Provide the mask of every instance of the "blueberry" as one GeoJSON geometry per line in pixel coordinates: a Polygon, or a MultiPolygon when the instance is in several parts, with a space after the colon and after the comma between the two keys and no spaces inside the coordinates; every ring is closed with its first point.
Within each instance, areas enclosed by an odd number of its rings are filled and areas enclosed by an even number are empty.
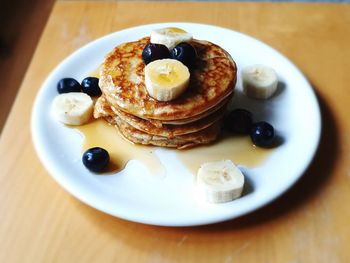
{"type": "Polygon", "coordinates": [[[60,80],[57,85],[57,90],[59,94],[73,92],[81,92],[82,87],[81,86],[78,81],[72,78],[64,78],[60,80]]]}
{"type": "Polygon", "coordinates": [[[146,45],[142,53],[142,57],[144,62],[146,65],[151,62],[155,60],[162,59],[170,58],[170,52],[168,48],[164,45],[160,44],[150,43],[146,45]]]}
{"type": "Polygon", "coordinates": [[[82,161],[86,168],[94,172],[100,172],[104,171],[107,167],[110,159],[109,154],[105,149],[98,147],[93,147],[84,152],[83,156],[82,157],[82,161]]]}
{"type": "Polygon", "coordinates": [[[232,111],[231,111],[225,119],[225,128],[230,131],[233,132],[241,134],[249,134],[253,122],[252,119],[252,113],[247,110],[243,109],[236,109],[232,111]]]}
{"type": "Polygon", "coordinates": [[[102,94],[101,90],[99,86],[99,79],[95,77],[88,77],[84,79],[83,80],[81,84],[82,88],[82,91],[92,97],[99,96],[102,94]]]}
{"type": "Polygon", "coordinates": [[[274,140],[274,129],[272,125],[266,122],[262,121],[263,122],[258,122],[253,124],[251,129],[250,136],[254,144],[261,147],[267,147],[272,146],[272,144],[274,140]]]}
{"type": "Polygon", "coordinates": [[[192,68],[195,63],[195,60],[197,56],[195,48],[190,44],[186,42],[182,42],[176,46],[171,50],[171,58],[175,59],[180,61],[189,68],[192,68]]]}

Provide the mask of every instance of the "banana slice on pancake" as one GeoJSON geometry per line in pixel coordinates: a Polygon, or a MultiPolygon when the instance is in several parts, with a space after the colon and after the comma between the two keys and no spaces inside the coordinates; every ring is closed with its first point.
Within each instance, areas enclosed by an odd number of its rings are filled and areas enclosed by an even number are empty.
{"type": "Polygon", "coordinates": [[[187,42],[191,40],[193,38],[191,34],[182,29],[173,27],[167,27],[169,28],[164,28],[155,30],[151,32],[150,41],[152,43],[158,44],[162,44],[168,47],[169,51],[173,48],[178,44],[182,42],[187,42]]]}
{"type": "Polygon", "coordinates": [[[146,88],[150,96],[154,98],[159,101],[169,101],[174,99],[181,95],[185,91],[189,84],[190,77],[190,73],[188,68],[184,64],[177,60],[173,59],[163,59],[159,60],[156,60],[148,64],[145,68],[145,82],[146,88]]]}
{"type": "Polygon", "coordinates": [[[202,198],[211,203],[219,203],[228,202],[233,200],[241,196],[243,190],[244,182],[244,177],[240,170],[234,165],[232,161],[228,160],[224,160],[222,161],[210,162],[202,164],[198,171],[197,176],[197,187],[202,198]]]}

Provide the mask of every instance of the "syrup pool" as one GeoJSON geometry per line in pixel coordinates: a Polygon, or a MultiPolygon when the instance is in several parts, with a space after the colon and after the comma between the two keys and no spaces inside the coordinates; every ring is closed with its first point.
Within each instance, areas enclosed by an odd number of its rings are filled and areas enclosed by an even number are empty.
{"type": "MultiPolygon", "coordinates": [[[[154,151],[159,147],[137,145],[130,142],[123,138],[114,126],[110,125],[102,119],[98,120],[94,120],[87,124],[77,127],[77,129],[83,136],[83,151],[96,146],[106,149],[110,155],[111,163],[108,172],[117,172],[122,170],[130,160],[136,160],[140,162],[149,169],[151,174],[157,174],[164,173],[165,169],[154,151]]],[[[224,135],[221,139],[209,145],[200,146],[190,149],[178,150],[172,149],[181,163],[194,175],[196,174],[198,169],[202,163],[221,160],[231,160],[236,164],[251,168],[261,165],[268,157],[273,150],[261,148],[254,146],[248,136],[224,135]]]]}

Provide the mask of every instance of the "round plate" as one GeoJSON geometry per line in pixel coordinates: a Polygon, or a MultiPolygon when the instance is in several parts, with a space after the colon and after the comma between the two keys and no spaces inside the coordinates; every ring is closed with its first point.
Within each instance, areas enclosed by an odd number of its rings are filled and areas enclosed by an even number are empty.
{"type": "MultiPolygon", "coordinates": [[[[44,83],[37,96],[32,113],[32,134],[35,147],[42,162],[54,179],[73,195],[85,203],[99,210],[124,219],[148,224],[170,226],[187,226],[213,223],[235,218],[259,208],[277,198],[295,183],[302,175],[313,158],[319,142],[321,124],[319,107],[313,89],[299,70],[285,57],[267,45],[251,37],[231,30],[209,25],[186,23],[165,23],[146,25],[128,29],[105,36],[79,49],[63,61],[50,75],[44,83]],[[272,123],[284,142],[273,150],[273,152],[263,164],[252,169],[244,169],[245,174],[252,185],[253,190],[237,200],[222,204],[208,204],[200,202],[193,197],[194,178],[184,167],[171,165],[175,157],[169,149],[156,151],[167,170],[166,176],[160,177],[151,176],[145,167],[135,161],[131,161],[123,171],[113,175],[103,176],[90,173],[81,163],[81,151],[82,139],[78,132],[63,125],[52,118],[49,111],[53,98],[57,95],[56,86],[60,79],[68,76],[81,80],[100,65],[106,54],[119,44],[138,39],[149,34],[154,29],[163,27],[178,27],[192,33],[194,38],[208,40],[219,45],[230,53],[240,69],[247,65],[260,63],[273,67],[279,76],[280,84],[277,94],[268,101],[259,101],[237,96],[233,99],[236,106],[252,109],[257,119],[264,119],[272,123]],[[264,114],[253,110],[261,107],[264,102],[264,114]]],[[[241,80],[238,76],[237,90],[241,90],[241,80]]]]}

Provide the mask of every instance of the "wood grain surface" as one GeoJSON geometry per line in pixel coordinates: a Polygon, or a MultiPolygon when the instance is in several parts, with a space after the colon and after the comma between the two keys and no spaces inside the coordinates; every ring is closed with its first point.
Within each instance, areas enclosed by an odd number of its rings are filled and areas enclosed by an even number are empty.
{"type": "Polygon", "coordinates": [[[350,4],[263,3],[145,2],[73,2],[57,2],[46,26],[1,136],[0,151],[0,262],[286,262],[291,263],[310,262],[326,263],[350,262],[350,120],[349,116],[350,86],[350,4]],[[271,204],[253,213],[238,219],[214,225],[182,228],[157,227],[128,222],[99,212],[75,199],[52,179],[39,161],[33,148],[30,132],[30,118],[33,101],[40,86],[49,73],[62,59],[81,46],[107,33],[150,22],[189,21],[212,24],[229,28],[251,35],[271,45],[291,59],[304,73],[312,84],[318,96],[322,112],[323,129],[320,147],[313,162],[303,177],[291,190],[271,204]]]}

